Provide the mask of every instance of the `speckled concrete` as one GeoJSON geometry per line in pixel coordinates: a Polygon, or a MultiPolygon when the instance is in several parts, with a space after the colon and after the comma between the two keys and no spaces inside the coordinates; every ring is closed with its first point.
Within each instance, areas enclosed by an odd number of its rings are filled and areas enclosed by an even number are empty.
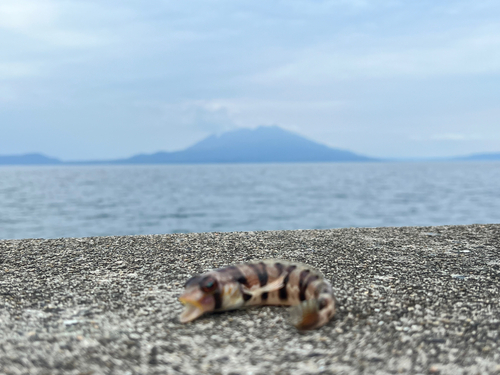
{"type": "Polygon", "coordinates": [[[442,374],[500,374],[500,286],[500,225],[467,226],[355,229],[110,237],[76,239],[0,241],[0,372],[8,374],[280,374],[395,374],[399,373],[442,374]],[[177,300],[184,281],[193,274],[226,265],[260,258],[281,258],[300,261],[315,266],[331,279],[341,307],[335,319],[317,331],[301,333],[288,324],[286,307],[265,307],[208,315],[188,325],[179,324],[177,318],[183,308],[177,300]]]}

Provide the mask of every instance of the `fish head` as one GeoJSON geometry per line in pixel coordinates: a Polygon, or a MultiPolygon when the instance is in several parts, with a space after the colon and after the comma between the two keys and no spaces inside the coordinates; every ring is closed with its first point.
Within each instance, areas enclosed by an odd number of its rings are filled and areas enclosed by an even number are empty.
{"type": "Polygon", "coordinates": [[[188,280],[185,285],[185,290],[179,298],[179,300],[185,307],[180,316],[180,322],[185,323],[189,322],[208,312],[214,311],[216,305],[215,294],[220,293],[220,288],[218,280],[212,275],[206,275],[202,276],[195,276],[188,280]]]}

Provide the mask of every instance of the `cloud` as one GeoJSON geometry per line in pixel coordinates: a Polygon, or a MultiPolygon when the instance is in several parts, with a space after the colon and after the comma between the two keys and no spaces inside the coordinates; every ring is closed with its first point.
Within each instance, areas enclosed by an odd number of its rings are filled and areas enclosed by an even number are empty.
{"type": "Polygon", "coordinates": [[[12,80],[18,78],[25,77],[34,76],[38,74],[40,69],[37,65],[33,63],[17,62],[10,63],[6,62],[0,62],[0,81],[5,80],[12,80]]]}
{"type": "Polygon", "coordinates": [[[57,8],[55,2],[46,0],[3,0],[0,4],[0,28],[6,29],[12,31],[23,32],[50,25],[54,22],[57,17],[57,8]]]}
{"type": "Polygon", "coordinates": [[[452,133],[448,133],[446,134],[436,134],[431,136],[430,138],[431,140],[440,141],[462,141],[470,139],[471,138],[463,134],[452,133]]]}
{"type": "Polygon", "coordinates": [[[174,104],[170,104],[164,107],[171,120],[174,113],[178,123],[209,132],[218,133],[236,128],[252,128],[262,125],[278,125],[291,130],[298,130],[296,119],[308,118],[311,122],[316,121],[318,117],[331,117],[335,113],[348,106],[347,102],[335,100],[297,100],[242,98],[227,98],[223,99],[200,100],[174,104]]]}
{"type": "MultiPolygon", "coordinates": [[[[104,29],[97,30],[79,20],[84,20],[91,16],[102,14],[104,8],[96,3],[67,2],[56,0],[3,0],[0,4],[0,30],[9,35],[18,35],[34,41],[41,42],[48,46],[79,48],[107,45],[113,40],[104,29]]],[[[24,49],[30,50],[32,46],[28,44],[24,49]]],[[[22,46],[16,47],[23,50],[22,46]]],[[[42,47],[37,44],[37,48],[42,47]]]]}
{"type": "Polygon", "coordinates": [[[500,27],[494,24],[471,29],[460,30],[461,36],[436,33],[411,37],[384,37],[368,35],[344,35],[338,40],[307,47],[297,53],[288,63],[257,74],[250,79],[256,83],[267,84],[287,81],[310,85],[321,85],[332,81],[374,78],[406,77],[411,78],[438,76],[482,74],[500,74],[500,27]],[[355,47],[346,45],[349,39],[355,47]]]}
{"type": "Polygon", "coordinates": [[[435,141],[462,141],[481,140],[485,139],[485,137],[478,134],[471,134],[451,133],[445,133],[441,134],[435,134],[430,136],[430,140],[435,141]]]}
{"type": "Polygon", "coordinates": [[[161,114],[161,123],[172,128],[181,127],[184,129],[189,128],[196,132],[209,133],[219,133],[230,130],[237,127],[228,112],[228,108],[213,101],[194,100],[172,103],[164,102],[137,102],[137,106],[150,109],[161,114]]]}
{"type": "Polygon", "coordinates": [[[226,98],[226,99],[192,100],[168,103],[156,102],[138,102],[137,105],[141,107],[147,107],[154,111],[161,111],[162,123],[172,128],[181,127],[205,134],[220,133],[237,128],[252,128],[262,125],[277,125],[290,130],[301,131],[294,120],[307,118],[314,122],[318,118],[330,117],[336,112],[347,107],[348,103],[335,100],[290,100],[243,98],[226,98]],[[310,115],[313,111],[317,115],[310,115]]]}

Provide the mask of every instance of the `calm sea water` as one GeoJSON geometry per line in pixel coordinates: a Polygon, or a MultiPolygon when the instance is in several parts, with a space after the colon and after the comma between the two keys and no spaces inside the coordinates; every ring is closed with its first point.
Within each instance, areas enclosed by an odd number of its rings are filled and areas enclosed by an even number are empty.
{"type": "Polygon", "coordinates": [[[453,163],[338,163],[312,164],[206,165],[117,166],[29,167],[0,167],[0,239],[46,238],[218,231],[245,231],[322,228],[398,226],[485,223],[500,223],[500,162],[457,162],[453,163]]]}

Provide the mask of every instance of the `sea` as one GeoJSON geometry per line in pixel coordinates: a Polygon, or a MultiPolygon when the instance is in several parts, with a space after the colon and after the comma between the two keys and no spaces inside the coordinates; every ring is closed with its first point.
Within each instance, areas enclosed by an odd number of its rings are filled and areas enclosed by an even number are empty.
{"type": "Polygon", "coordinates": [[[178,233],[318,229],[354,227],[423,226],[488,223],[500,223],[500,162],[389,162],[381,163],[244,164],[184,165],[60,166],[0,166],[0,239],[49,238],[178,233]]]}

